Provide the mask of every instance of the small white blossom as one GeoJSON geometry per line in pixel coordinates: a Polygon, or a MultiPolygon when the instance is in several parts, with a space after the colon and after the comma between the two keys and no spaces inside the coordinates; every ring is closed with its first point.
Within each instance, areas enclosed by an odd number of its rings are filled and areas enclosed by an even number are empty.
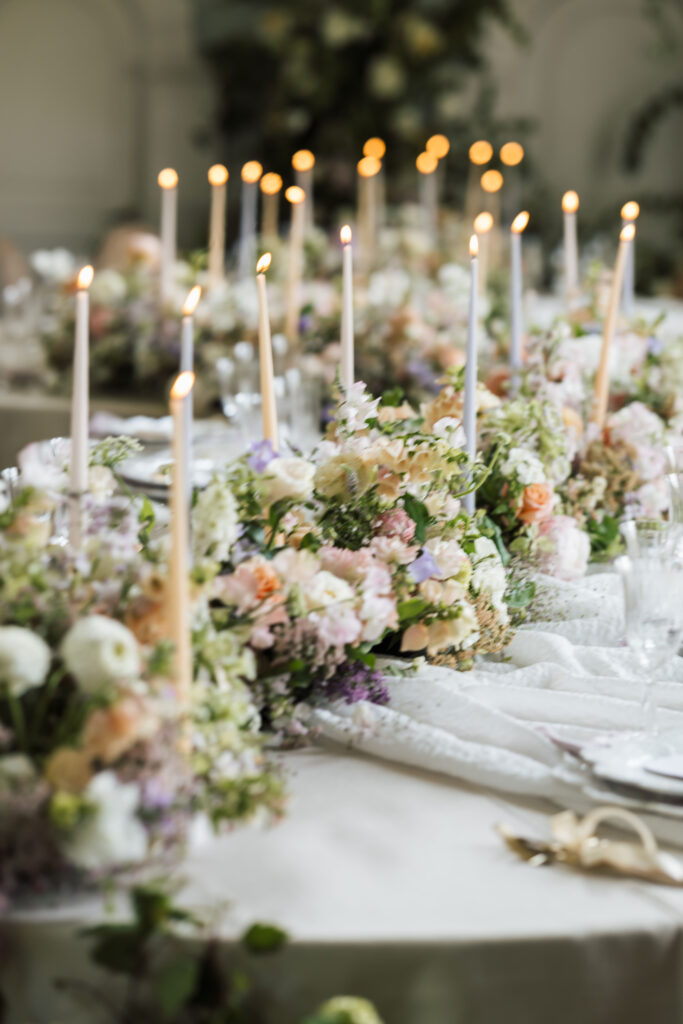
{"type": "Polygon", "coordinates": [[[41,685],[44,681],[49,668],[51,657],[50,649],[43,639],[31,630],[17,626],[2,626],[0,630],[0,687],[5,687],[9,693],[16,697],[21,697],[26,691],[41,685]]]}

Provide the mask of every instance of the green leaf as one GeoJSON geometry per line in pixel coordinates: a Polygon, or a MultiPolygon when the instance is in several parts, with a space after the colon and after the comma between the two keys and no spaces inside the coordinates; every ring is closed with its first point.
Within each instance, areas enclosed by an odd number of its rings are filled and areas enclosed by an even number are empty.
{"type": "Polygon", "coordinates": [[[536,592],[536,586],[534,582],[529,580],[518,584],[514,584],[506,593],[505,597],[505,601],[509,608],[521,609],[526,607],[530,604],[534,597],[536,592]]]}
{"type": "Polygon", "coordinates": [[[406,494],[403,499],[403,504],[405,512],[416,523],[415,537],[421,544],[426,540],[426,528],[430,518],[429,513],[425,505],[411,494],[406,494]]]}
{"type": "Polygon", "coordinates": [[[405,622],[406,620],[418,617],[426,610],[428,604],[422,597],[416,596],[399,603],[397,608],[400,621],[405,622]]]}
{"type": "Polygon", "coordinates": [[[402,388],[398,386],[384,391],[381,397],[381,404],[386,407],[396,407],[400,406],[404,398],[404,392],[402,388]]]}
{"type": "Polygon", "coordinates": [[[160,1007],[165,1018],[171,1021],[185,1007],[193,994],[198,976],[199,964],[196,958],[187,953],[180,953],[172,959],[158,972],[155,983],[160,1007]]]}
{"type": "Polygon", "coordinates": [[[302,539],[299,546],[299,550],[310,550],[314,552],[317,552],[321,546],[322,542],[313,532],[309,532],[302,539]]]}
{"type": "Polygon", "coordinates": [[[360,648],[351,648],[349,652],[349,658],[352,660],[358,661],[370,668],[374,669],[376,662],[376,655],[370,651],[364,651],[360,648]]]}
{"type": "Polygon", "coordinates": [[[96,939],[91,954],[93,962],[113,972],[129,975],[134,975],[139,966],[141,947],[141,938],[137,924],[113,924],[100,926],[85,930],[82,934],[87,937],[96,939]]]}
{"type": "Polygon", "coordinates": [[[264,923],[254,923],[245,933],[242,938],[242,942],[250,952],[258,954],[276,952],[287,942],[288,936],[284,931],[275,925],[264,923]]]}

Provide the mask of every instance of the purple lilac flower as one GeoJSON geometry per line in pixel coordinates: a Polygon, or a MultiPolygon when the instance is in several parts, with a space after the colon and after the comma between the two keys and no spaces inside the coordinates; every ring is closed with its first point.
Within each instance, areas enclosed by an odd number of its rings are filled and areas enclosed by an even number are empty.
{"type": "Polygon", "coordinates": [[[325,692],[327,697],[332,700],[343,700],[348,704],[366,700],[378,704],[388,704],[390,697],[389,692],[381,672],[357,661],[346,661],[325,684],[325,692]]]}
{"type": "Polygon", "coordinates": [[[649,337],[647,345],[647,350],[650,355],[659,356],[662,352],[664,348],[664,343],[661,338],[653,337],[649,337]]]}
{"type": "Polygon", "coordinates": [[[407,362],[406,368],[408,375],[427,391],[436,394],[440,389],[436,374],[425,361],[417,358],[413,358],[407,362]]]}
{"type": "Polygon", "coordinates": [[[258,472],[263,472],[271,461],[278,457],[269,438],[258,442],[254,442],[250,447],[251,454],[247,460],[251,468],[258,472]]]}
{"type": "Polygon", "coordinates": [[[424,550],[418,558],[407,567],[409,571],[416,583],[421,583],[434,576],[439,575],[440,571],[439,567],[432,555],[429,551],[424,550]]]}

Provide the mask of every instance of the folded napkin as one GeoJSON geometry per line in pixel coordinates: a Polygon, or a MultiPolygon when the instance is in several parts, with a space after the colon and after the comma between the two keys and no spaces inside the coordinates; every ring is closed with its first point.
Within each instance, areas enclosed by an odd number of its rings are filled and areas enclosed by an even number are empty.
{"type": "MultiPolygon", "coordinates": [[[[338,702],[313,710],[314,721],[324,736],[372,755],[442,773],[511,794],[544,798],[584,813],[596,802],[618,804],[646,814],[648,823],[658,837],[683,846],[683,807],[621,796],[595,779],[584,765],[553,742],[551,736],[582,742],[604,733],[635,730],[641,725],[641,696],[645,682],[630,651],[615,644],[622,629],[618,579],[609,573],[567,586],[541,581],[541,589],[554,590],[566,617],[556,625],[548,622],[521,629],[505,651],[506,662],[483,659],[471,673],[423,663],[413,675],[385,677],[391,696],[389,706],[381,707],[363,702],[351,706],[338,702]]],[[[657,685],[661,727],[683,727],[683,659],[678,658],[665,680],[657,685]]]]}
{"type": "Polygon", "coordinates": [[[170,416],[157,417],[151,417],[139,415],[130,417],[122,417],[106,412],[96,412],[90,420],[90,431],[93,436],[101,437],[114,436],[126,436],[133,437],[148,443],[159,443],[170,442],[172,435],[172,420],[170,416]]]}

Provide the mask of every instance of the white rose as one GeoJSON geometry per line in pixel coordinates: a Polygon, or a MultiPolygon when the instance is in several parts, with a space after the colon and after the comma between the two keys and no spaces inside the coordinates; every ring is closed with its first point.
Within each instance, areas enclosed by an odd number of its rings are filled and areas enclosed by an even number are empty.
{"type": "Polygon", "coordinates": [[[63,641],[61,651],[67,668],[85,692],[94,693],[108,688],[117,683],[131,682],[140,675],[140,656],[136,638],[123,624],[104,616],[94,615],[79,620],[69,631],[63,641]]]}
{"type": "Polygon", "coordinates": [[[432,555],[439,569],[439,580],[457,576],[462,570],[466,570],[469,565],[467,555],[456,540],[442,540],[434,538],[428,540],[424,546],[432,555]]]}
{"type": "Polygon", "coordinates": [[[321,608],[344,601],[350,601],[354,599],[354,591],[348,583],[326,570],[321,570],[306,587],[303,596],[309,609],[321,608]]]}
{"type": "Polygon", "coordinates": [[[26,691],[41,685],[44,681],[49,668],[51,657],[50,649],[43,639],[31,630],[17,626],[0,626],[0,686],[6,687],[9,693],[15,697],[21,697],[26,691]]]}
{"type": "Polygon", "coordinates": [[[269,500],[273,502],[286,498],[304,500],[310,497],[312,493],[315,468],[311,463],[304,459],[296,457],[281,457],[272,460],[268,465],[266,473],[266,480],[269,500]]]}
{"type": "Polygon", "coordinates": [[[83,798],[93,806],[91,812],[64,843],[64,851],[69,861],[81,868],[92,871],[116,865],[141,862],[146,856],[148,847],[147,834],[136,813],[139,802],[139,790],[135,783],[120,783],[113,771],[104,771],[95,775],[84,792],[83,798]]]}

